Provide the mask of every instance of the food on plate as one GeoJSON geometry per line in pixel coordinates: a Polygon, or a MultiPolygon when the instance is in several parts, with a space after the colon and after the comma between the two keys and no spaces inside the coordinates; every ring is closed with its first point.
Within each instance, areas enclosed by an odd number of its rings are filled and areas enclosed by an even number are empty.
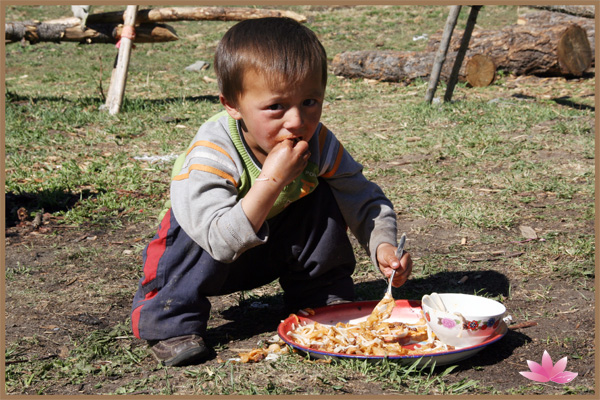
{"type": "Polygon", "coordinates": [[[291,330],[287,333],[297,344],[313,350],[339,354],[369,356],[398,356],[428,354],[455,349],[438,340],[428,328],[424,317],[413,323],[408,323],[397,321],[384,321],[390,318],[395,302],[392,296],[388,293],[375,307],[365,321],[354,323],[346,323],[340,322],[334,325],[327,325],[316,322],[302,323],[296,314],[290,315],[296,318],[291,330]]]}

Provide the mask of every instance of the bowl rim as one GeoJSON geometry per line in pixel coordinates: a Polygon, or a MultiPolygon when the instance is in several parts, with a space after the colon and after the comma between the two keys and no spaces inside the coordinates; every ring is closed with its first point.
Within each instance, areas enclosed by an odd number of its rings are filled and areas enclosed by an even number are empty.
{"type": "MultiPolygon", "coordinates": [[[[446,300],[444,297],[454,296],[476,298],[485,301],[493,303],[500,307],[501,312],[482,314],[478,314],[464,313],[465,318],[470,317],[467,319],[484,319],[502,315],[506,313],[506,306],[500,302],[496,300],[481,296],[474,295],[463,293],[438,293],[439,296],[442,297],[442,300],[446,300]]],[[[426,307],[433,310],[439,310],[435,308],[425,304],[422,301],[422,307],[425,308],[426,307]]],[[[453,314],[455,311],[448,311],[448,314],[453,314]]],[[[440,312],[444,313],[444,311],[440,310],[440,312]]]]}

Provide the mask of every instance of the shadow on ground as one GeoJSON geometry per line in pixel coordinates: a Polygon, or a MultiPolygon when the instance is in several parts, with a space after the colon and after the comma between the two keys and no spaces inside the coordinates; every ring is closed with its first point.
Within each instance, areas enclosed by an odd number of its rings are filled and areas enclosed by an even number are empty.
{"type": "Polygon", "coordinates": [[[22,219],[27,218],[29,214],[40,211],[52,213],[60,211],[66,211],[72,208],[80,201],[96,196],[105,190],[94,192],[86,189],[78,193],[72,192],[65,188],[54,188],[52,189],[46,189],[35,192],[24,192],[20,193],[8,192],[5,193],[5,221],[6,227],[12,227],[19,223],[22,219]],[[23,209],[28,214],[20,216],[19,209],[23,209]]]}
{"type": "MultiPolygon", "coordinates": [[[[104,105],[105,101],[99,97],[95,96],[91,96],[72,98],[65,96],[25,96],[10,92],[6,92],[6,101],[13,103],[17,103],[23,105],[29,104],[34,105],[40,102],[67,102],[76,104],[82,107],[93,105],[100,107],[104,105]]],[[[220,102],[219,97],[215,95],[201,95],[197,96],[170,97],[154,99],[142,98],[124,99],[123,103],[120,110],[124,112],[131,111],[139,111],[140,107],[147,104],[164,105],[173,103],[190,102],[208,102],[216,104],[220,102]]]]}

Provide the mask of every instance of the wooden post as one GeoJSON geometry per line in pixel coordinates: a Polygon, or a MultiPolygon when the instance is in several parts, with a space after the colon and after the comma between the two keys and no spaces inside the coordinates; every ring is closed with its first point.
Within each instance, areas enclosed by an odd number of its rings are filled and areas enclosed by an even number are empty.
{"type": "Polygon", "coordinates": [[[444,98],[444,102],[450,102],[451,100],[454,88],[458,80],[458,75],[467,50],[476,21],[479,10],[483,6],[472,6],[463,35],[460,47],[457,53],[451,74],[448,81],[444,98]]]}
{"type": "Polygon", "coordinates": [[[125,88],[129,62],[130,58],[134,28],[138,6],[133,6],[129,5],[126,9],[124,16],[124,27],[120,42],[115,68],[111,77],[111,81],[107,97],[106,106],[110,114],[113,115],[118,113],[122,104],[125,88]]]}
{"type": "Polygon", "coordinates": [[[432,69],[430,76],[429,83],[425,98],[427,103],[431,103],[438,84],[441,70],[444,63],[454,28],[461,10],[461,6],[452,6],[448,15],[442,38],[440,44],[432,69]]]}

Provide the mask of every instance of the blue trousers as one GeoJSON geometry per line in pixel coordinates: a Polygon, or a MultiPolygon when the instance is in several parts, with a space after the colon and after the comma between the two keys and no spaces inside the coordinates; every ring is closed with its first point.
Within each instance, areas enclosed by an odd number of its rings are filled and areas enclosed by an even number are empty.
{"type": "Polygon", "coordinates": [[[278,279],[283,290],[285,305],[294,310],[306,307],[318,307],[341,300],[351,301],[355,297],[352,276],[356,264],[353,250],[347,234],[347,226],[327,183],[321,179],[318,186],[312,193],[291,204],[282,212],[269,220],[269,238],[266,243],[248,250],[232,263],[224,263],[216,261],[183,231],[170,210],[162,220],[156,234],[143,253],[143,272],[132,304],[132,330],[136,337],[148,340],[159,340],[190,334],[205,335],[211,307],[208,297],[232,293],[237,291],[254,289],[278,279]]]}

